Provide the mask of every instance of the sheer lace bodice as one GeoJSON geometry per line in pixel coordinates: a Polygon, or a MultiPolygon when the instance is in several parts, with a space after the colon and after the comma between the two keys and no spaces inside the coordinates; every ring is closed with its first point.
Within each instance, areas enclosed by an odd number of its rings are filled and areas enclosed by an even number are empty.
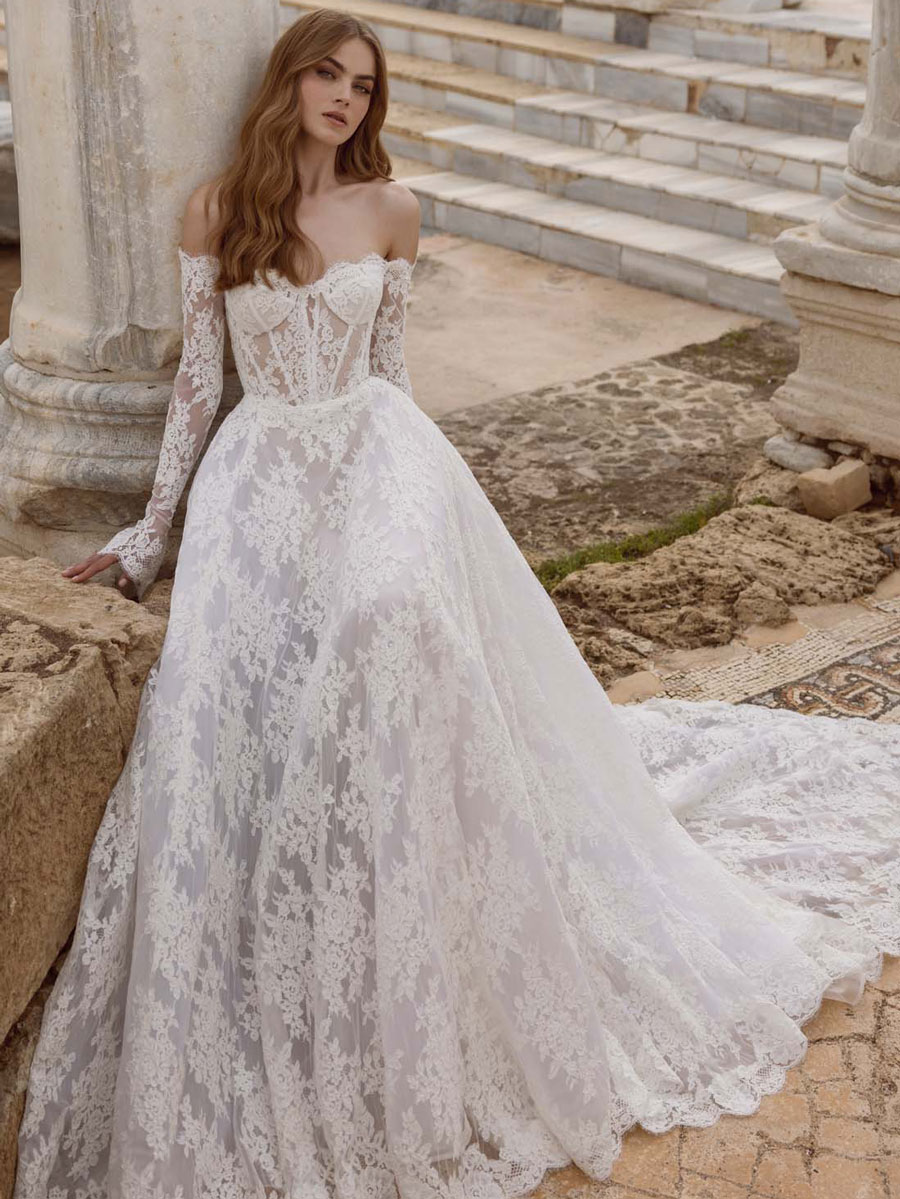
{"type": "Polygon", "coordinates": [[[386,260],[374,251],[361,259],[334,262],[315,282],[298,287],[275,273],[271,289],[261,278],[226,292],[226,308],[236,364],[245,391],[278,395],[291,404],[323,401],[357,386],[372,373],[393,379],[410,391],[402,361],[402,305],[412,264],[402,258],[386,260]]]}
{"type": "Polygon", "coordinates": [[[271,285],[260,277],[220,294],[214,290],[220,262],[214,255],[190,255],[179,247],[185,341],[174,383],[155,479],[144,517],[136,524],[116,533],[99,552],[117,554],[123,570],[134,581],[140,599],[159,571],[177,505],[202,449],[222,397],[224,332],[227,323],[238,373],[245,393],[290,405],[314,404],[346,393],[374,374],[412,395],[403,349],[406,306],[414,263],[404,258],[387,259],[374,251],[359,259],[333,262],[316,281],[299,286],[270,271],[271,285]]]}

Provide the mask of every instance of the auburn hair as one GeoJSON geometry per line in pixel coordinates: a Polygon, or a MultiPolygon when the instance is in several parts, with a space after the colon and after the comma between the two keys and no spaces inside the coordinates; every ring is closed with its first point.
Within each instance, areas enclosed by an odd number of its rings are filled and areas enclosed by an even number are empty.
{"type": "Polygon", "coordinates": [[[301,110],[300,81],[303,70],[331,54],[348,38],[358,37],[371,46],[375,61],[375,79],[367,112],[354,133],[336,149],[335,174],[357,181],[391,177],[391,161],[379,138],[388,107],[387,71],[383,47],[370,25],[347,13],[322,7],[305,14],[283,32],[273,47],[259,90],[244,119],[234,159],[213,181],[206,195],[207,216],[213,195],[217,199],[218,217],[209,239],[221,263],[215,290],[222,291],[253,279],[257,270],[268,283],[267,269],[275,269],[296,286],[320,274],[325,266],[316,245],[301,232],[295,216],[301,189],[294,150],[300,134],[298,115],[301,110]]]}

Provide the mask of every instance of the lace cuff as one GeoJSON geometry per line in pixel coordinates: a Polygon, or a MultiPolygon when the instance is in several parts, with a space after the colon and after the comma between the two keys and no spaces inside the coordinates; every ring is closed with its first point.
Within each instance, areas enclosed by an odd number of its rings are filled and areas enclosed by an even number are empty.
{"type": "Polygon", "coordinates": [[[123,572],[134,582],[139,600],[156,576],[163,559],[174,514],[188,478],[201,452],[222,395],[225,321],[224,293],[216,293],[213,287],[219,271],[219,259],[211,255],[190,255],[178,246],[181,269],[184,331],[183,348],[168,410],[155,479],[144,516],[134,525],[118,531],[98,553],[116,553],[123,572]]]}
{"type": "Polygon", "coordinates": [[[405,315],[410,290],[412,273],[415,263],[401,257],[387,261],[384,279],[383,295],[374,320],[370,345],[370,369],[371,373],[387,380],[412,397],[412,388],[405,363],[404,350],[405,315]]]}

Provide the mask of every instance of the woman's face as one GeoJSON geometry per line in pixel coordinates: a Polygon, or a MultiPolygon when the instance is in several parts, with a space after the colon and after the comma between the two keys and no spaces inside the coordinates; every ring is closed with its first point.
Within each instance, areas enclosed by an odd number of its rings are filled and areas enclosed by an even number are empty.
{"type": "Polygon", "coordinates": [[[347,140],[361,123],[369,107],[375,82],[375,56],[370,46],[362,39],[354,37],[343,42],[328,56],[304,69],[301,75],[300,90],[302,108],[301,121],[304,132],[320,140],[337,145],[347,140]],[[344,123],[331,119],[326,113],[338,113],[344,117],[344,123]]]}

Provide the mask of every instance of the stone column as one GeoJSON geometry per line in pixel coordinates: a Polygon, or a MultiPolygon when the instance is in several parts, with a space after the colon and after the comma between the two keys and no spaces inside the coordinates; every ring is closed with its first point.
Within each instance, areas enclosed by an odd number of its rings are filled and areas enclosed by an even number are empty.
{"type": "Polygon", "coordinates": [[[801,325],[801,355],[799,368],[773,397],[776,419],[801,433],[859,444],[874,453],[900,460],[900,138],[900,7],[895,0],[875,0],[867,95],[863,118],[851,135],[845,193],[815,225],[788,230],[775,241],[775,251],[787,271],[781,287],[801,325]]]}
{"type": "MultiPolygon", "coordinates": [[[[233,149],[244,113],[278,33],[277,0],[168,0],[163,6],[122,0],[7,0],[6,13],[22,254],[22,285],[14,297],[9,338],[0,348],[0,554],[42,554],[66,564],[99,547],[112,531],[140,517],[152,483],[181,340],[182,324],[177,254],[183,208],[190,190],[219,171],[233,149]]],[[[231,371],[219,421],[237,397],[231,371]]]]}

